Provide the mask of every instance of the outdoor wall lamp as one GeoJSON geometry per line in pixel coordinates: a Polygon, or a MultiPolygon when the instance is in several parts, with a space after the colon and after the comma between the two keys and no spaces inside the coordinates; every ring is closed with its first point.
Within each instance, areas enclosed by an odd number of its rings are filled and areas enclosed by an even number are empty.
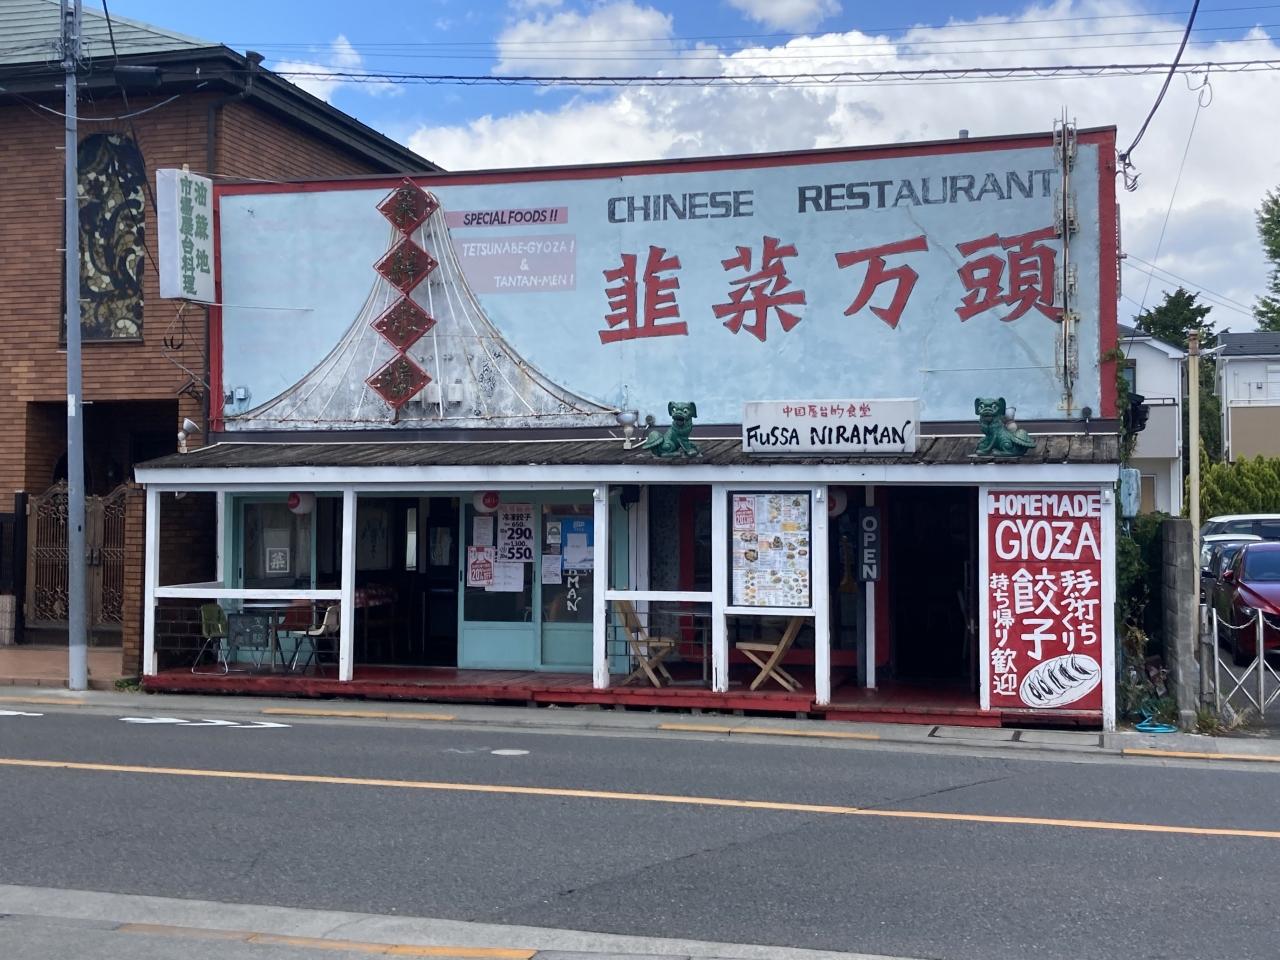
{"type": "Polygon", "coordinates": [[[178,452],[184,454],[188,452],[187,445],[188,438],[193,434],[197,434],[201,432],[199,425],[189,418],[184,418],[180,431],[177,433],[178,447],[178,452]]]}
{"type": "Polygon", "coordinates": [[[632,410],[622,410],[616,413],[616,418],[622,429],[624,437],[624,449],[631,449],[636,427],[639,417],[638,411],[632,410]]]}

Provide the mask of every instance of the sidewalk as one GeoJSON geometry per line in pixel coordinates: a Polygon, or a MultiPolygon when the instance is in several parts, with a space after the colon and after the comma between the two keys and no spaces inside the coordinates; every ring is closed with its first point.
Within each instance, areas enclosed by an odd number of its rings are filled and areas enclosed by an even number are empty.
{"type": "MultiPolygon", "coordinates": [[[[0,645],[0,690],[10,686],[66,688],[68,680],[68,646],[0,645]]],[[[121,678],[121,647],[89,647],[87,659],[90,688],[97,690],[114,690],[115,682],[121,678]]]]}
{"type": "Polygon", "coordinates": [[[400,724],[445,724],[462,727],[573,733],[608,733],[639,736],[699,737],[890,748],[972,751],[987,753],[1107,756],[1160,760],[1221,760],[1280,765],[1280,738],[1214,737],[1180,733],[1150,734],[1122,730],[1114,733],[910,724],[866,723],[611,710],[588,707],[564,709],[452,704],[191,696],[92,690],[84,692],[0,686],[0,709],[54,708],[191,719],[228,717],[253,718],[285,723],[361,722],[400,724]]]}

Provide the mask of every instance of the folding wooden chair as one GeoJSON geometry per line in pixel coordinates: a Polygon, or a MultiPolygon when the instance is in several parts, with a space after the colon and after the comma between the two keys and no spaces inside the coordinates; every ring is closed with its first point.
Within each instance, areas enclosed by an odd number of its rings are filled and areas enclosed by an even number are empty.
{"type": "Polygon", "coordinates": [[[675,651],[676,642],[673,638],[651,636],[641,621],[632,602],[625,600],[614,600],[613,605],[619,624],[625,630],[630,656],[638,664],[622,683],[627,683],[643,674],[656,687],[662,686],[662,678],[671,683],[672,677],[662,662],[675,651]]]}
{"type": "Polygon", "coordinates": [[[794,691],[800,687],[800,683],[779,665],[793,644],[804,622],[804,617],[792,617],[780,639],[774,642],[756,641],[736,642],[735,647],[760,668],[760,672],[750,685],[750,690],[756,691],[770,676],[788,691],[794,691]],[[768,654],[768,660],[762,658],[760,654],[768,654]]]}

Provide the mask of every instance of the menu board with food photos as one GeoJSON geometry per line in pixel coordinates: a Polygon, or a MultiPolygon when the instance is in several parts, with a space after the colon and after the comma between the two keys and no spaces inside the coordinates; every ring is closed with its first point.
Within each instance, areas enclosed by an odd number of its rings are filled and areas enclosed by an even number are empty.
{"type": "Polygon", "coordinates": [[[811,495],[808,491],[730,493],[731,533],[731,607],[807,608],[811,606],[811,567],[812,545],[811,495]]]}

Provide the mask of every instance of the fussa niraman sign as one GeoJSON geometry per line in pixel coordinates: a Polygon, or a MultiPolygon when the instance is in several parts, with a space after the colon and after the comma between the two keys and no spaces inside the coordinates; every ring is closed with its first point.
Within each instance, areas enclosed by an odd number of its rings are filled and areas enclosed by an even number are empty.
{"type": "Polygon", "coordinates": [[[744,452],[761,454],[882,453],[911,453],[916,450],[920,400],[911,398],[820,401],[764,401],[746,403],[742,423],[744,452]]]}

